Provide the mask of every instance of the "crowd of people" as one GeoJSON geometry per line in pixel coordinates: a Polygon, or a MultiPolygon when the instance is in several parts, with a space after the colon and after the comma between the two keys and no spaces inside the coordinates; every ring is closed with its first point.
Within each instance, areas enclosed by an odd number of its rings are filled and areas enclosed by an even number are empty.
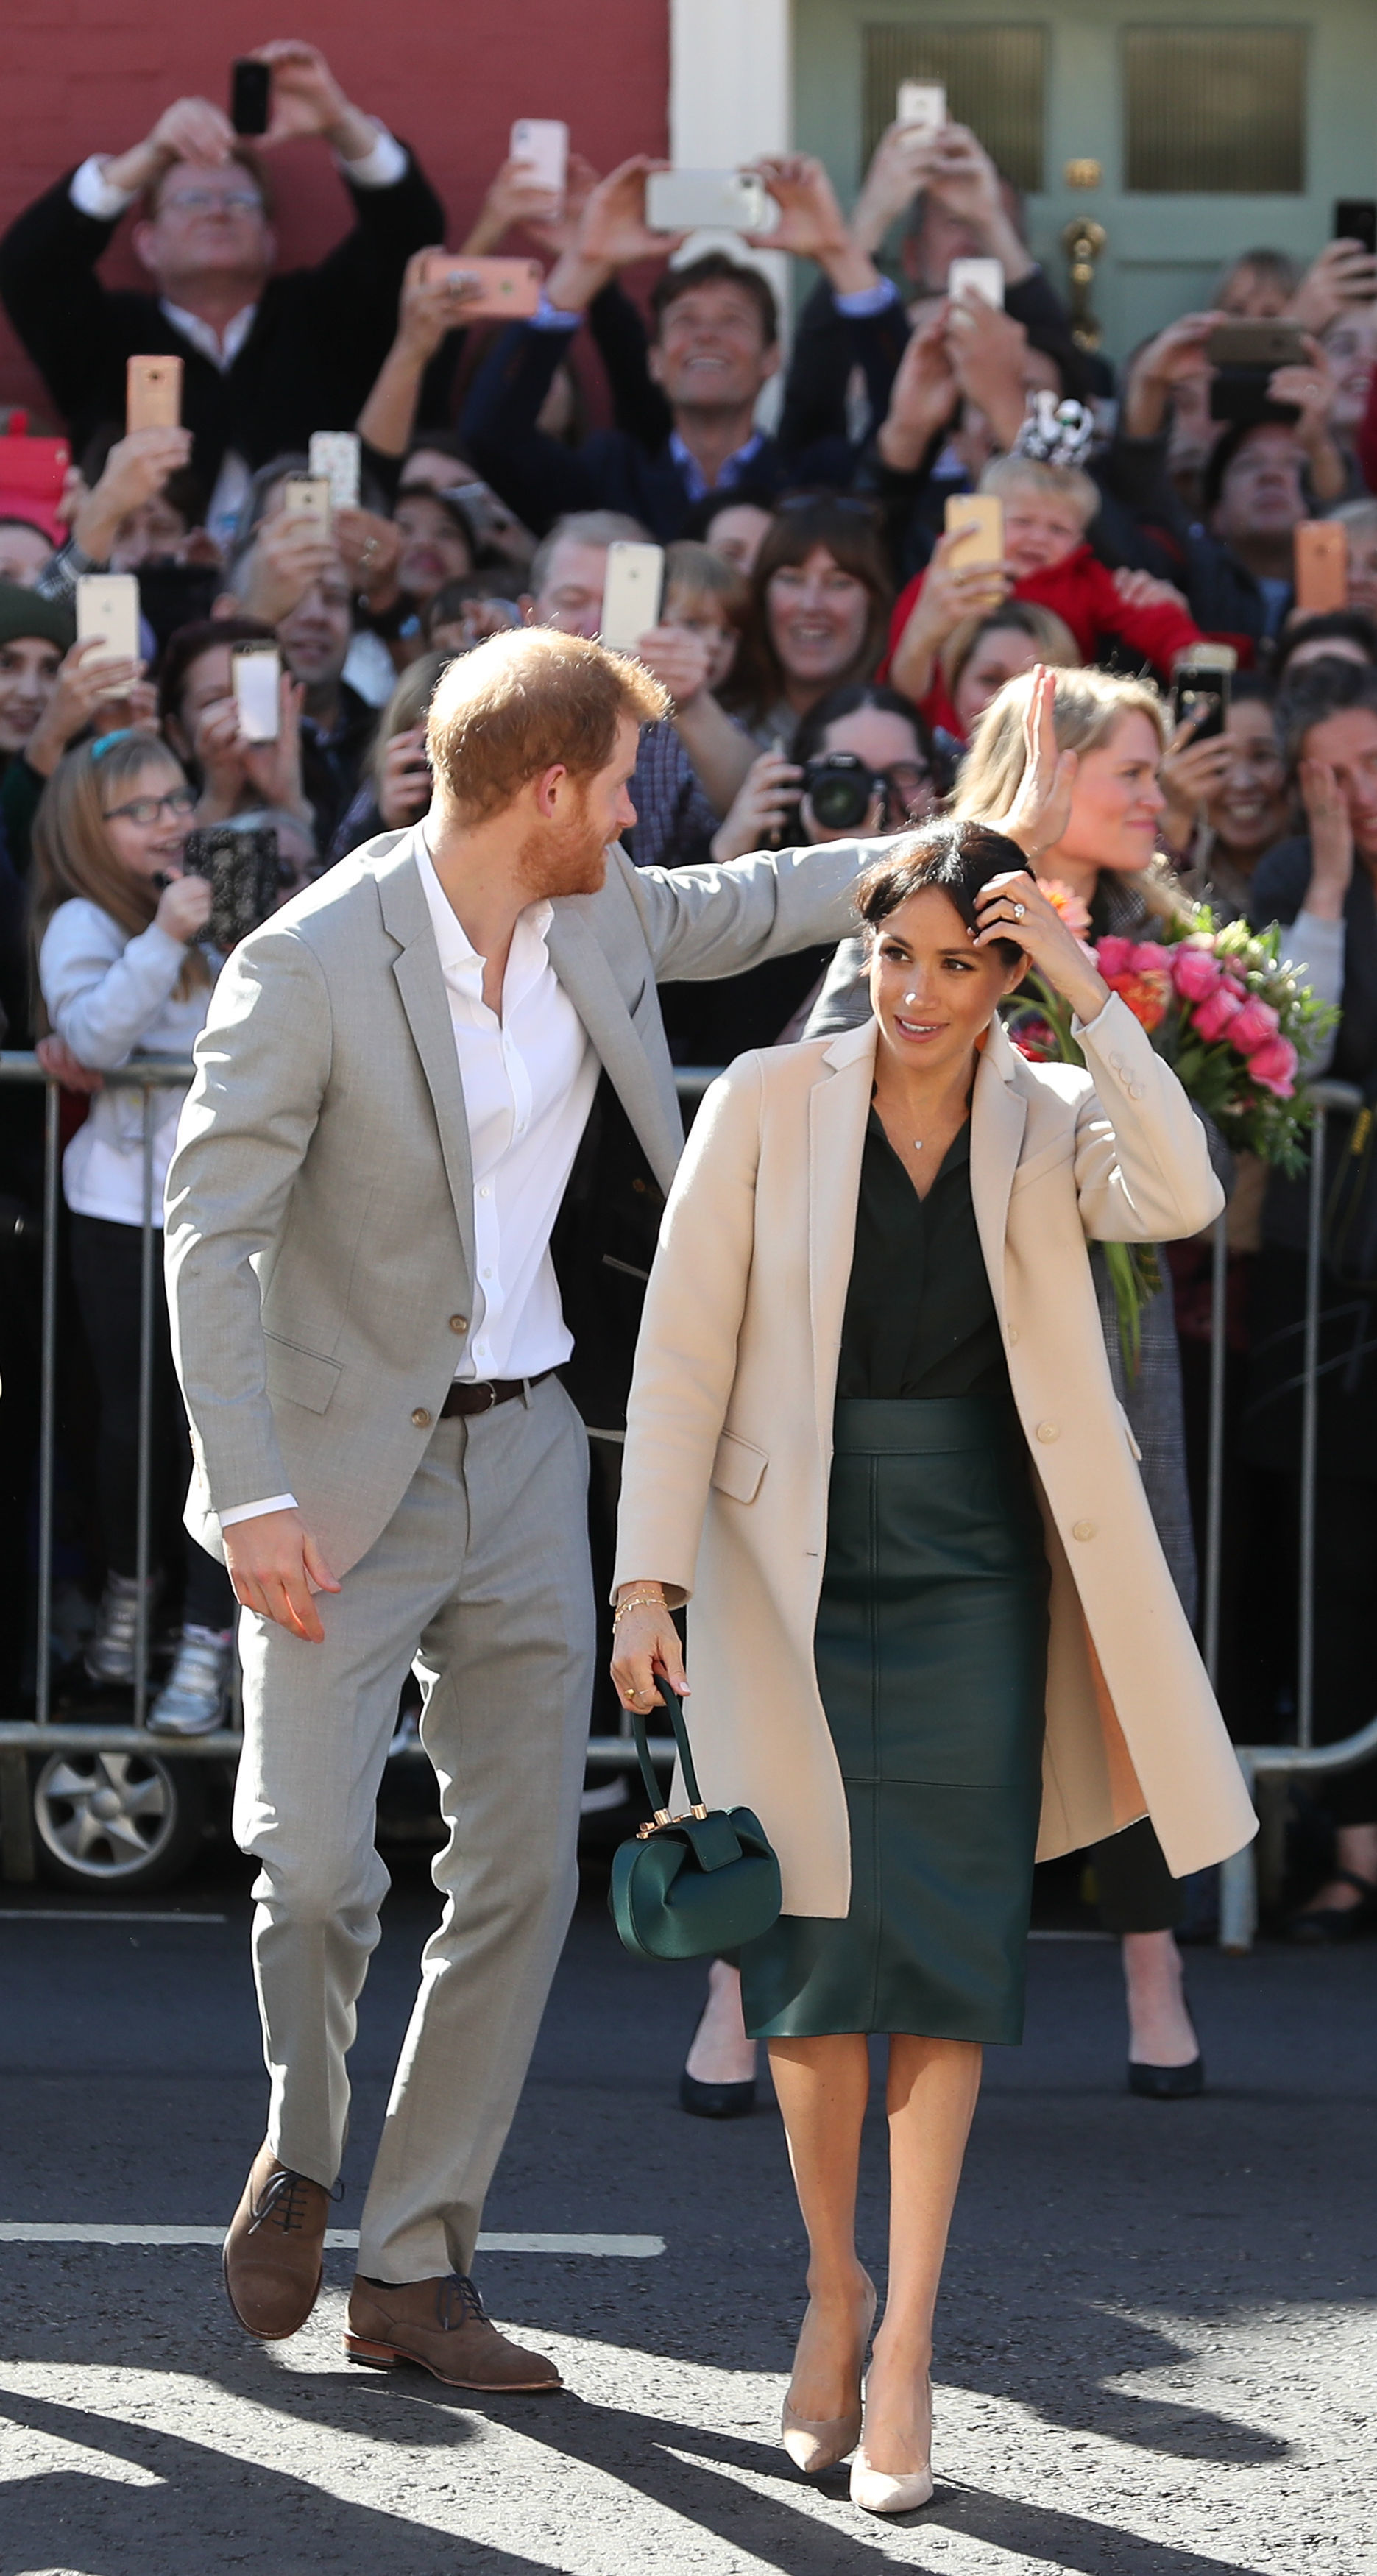
{"type": "MultiPolygon", "coordinates": [[[[645,155],[601,177],[574,151],[559,195],[516,159],[499,169],[461,253],[531,252],[545,270],[537,311],[507,325],[465,323],[462,258],[436,262],[446,211],[412,153],[346,96],[316,49],[289,41],[262,48],[273,81],[270,131],[248,144],[208,100],[176,100],[139,144],[88,158],[18,217],[0,245],[0,293],[77,461],[51,502],[0,485],[0,993],[10,1046],[34,1043],[66,1087],[65,1242],[70,1298],[61,1542],[100,1606],[82,1652],[90,1682],[129,1684],[140,1612],[134,1554],[141,1126],[104,1074],[139,1053],[187,1054],[223,959],[209,942],[210,884],[181,870],[191,833],[270,835],[283,902],[374,835],[414,824],[431,800],[425,713],[451,659],[522,623],[597,637],[611,546],[650,539],[665,549],[659,612],[635,648],[666,706],[641,727],[624,845],[643,869],[902,831],[948,806],[970,812],[995,707],[1038,665],[1064,673],[1056,720],[1099,784],[1056,864],[1101,929],[1148,925],[1178,893],[1226,918],[1279,919],[1314,986],[1342,1008],[1331,1069],[1360,1084],[1377,1072],[1377,261],[1355,242],[1330,242],[1306,268],[1263,248],[1228,265],[1209,311],[1185,315],[1111,369],[1078,345],[1060,296],[1027,247],[1018,195],[964,127],[889,129],[847,216],[820,161],[795,153],[758,163],[774,223],[740,249],[687,245],[648,226],[645,155]],[[351,198],[351,227],[315,268],[281,274],[273,234],[272,147],[307,135],[328,146],[351,198]],[[1246,420],[1212,412],[1209,334],[1226,318],[1295,322],[1306,360],[1273,372],[1246,420]],[[1177,657],[1212,639],[1239,663],[1223,728],[1204,740],[1168,714],[1177,657]],[[139,655],[119,662],[75,631],[77,583],[105,570],[138,577],[139,655]],[[294,496],[318,430],[357,433],[358,497],[321,520],[294,496]],[[1341,530],[1346,604],[1310,614],[1295,599],[1294,531],[1319,518],[1341,530]],[[277,735],[250,739],[232,688],[234,648],[274,643],[282,666],[277,735]],[[126,428],[126,364],[151,354],[182,362],[180,425],[126,428]],[[973,565],[943,516],[966,493],[999,501],[1003,552],[973,565]],[[774,291],[748,250],[767,245],[807,271],[786,361],[774,291]],[[956,257],[998,261],[1003,307],[946,287],[956,257]],[[108,288],[99,261],[127,223],[146,291],[108,288]]],[[[1292,1713],[1275,1618],[1294,1592],[1295,1325],[1303,1288],[1304,1190],[1235,1175],[1224,1704],[1239,1736],[1284,1733],[1292,1713]]],[[[1369,1714],[1358,1609],[1376,1498],[1365,1304],[1328,1294],[1318,1499],[1317,1733],[1346,1735],[1369,1714]]],[[[154,1468],[157,1632],[171,1648],[152,1722],[172,1740],[221,1722],[231,1661],[227,1586],[175,1532],[188,1451],[160,1318],[154,1468]]],[[[843,1023],[850,969],[824,945],[660,993],[673,1057],[704,1065],[843,1023]]],[[[1191,1611],[1204,1449],[1200,1263],[1186,1252],[1151,1332],[1144,1382],[1124,1395],[1168,1423],[1158,1520],[1191,1611]]],[[[32,1242],[39,1156],[32,1101],[3,1097],[9,1249],[5,1562],[25,1567],[32,1514],[32,1242]]],[[[1292,1923],[1302,1937],[1335,1938],[1377,1923],[1377,1770],[1369,1763],[1322,1786],[1335,1844],[1292,1923]]],[[[740,2092],[749,2061],[708,2015],[685,2090],[740,2092]]],[[[1116,1929],[1159,1936],[1180,1903],[1119,1904],[1103,1861],[1099,1897],[1116,1929]]],[[[0,1650],[11,1692],[22,1680],[23,1576],[9,1576],[0,1650]]],[[[153,1167],[160,1188],[180,1102],[160,1096],[153,1167]]],[[[1135,2026],[1134,2056],[1161,2061],[1161,2035],[1135,2026]]]]}

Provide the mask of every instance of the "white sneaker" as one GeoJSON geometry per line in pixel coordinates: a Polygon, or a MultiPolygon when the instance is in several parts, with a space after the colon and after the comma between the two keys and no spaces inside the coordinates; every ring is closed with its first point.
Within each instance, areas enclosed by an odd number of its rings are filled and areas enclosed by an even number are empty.
{"type": "MultiPolygon", "coordinates": [[[[107,1685],[132,1685],[134,1680],[139,1598],[138,1579],[111,1573],[107,1579],[95,1627],[84,1645],[83,1661],[86,1674],[95,1682],[107,1685]]],[[[159,1586],[158,1577],[150,1577],[146,1588],[150,1622],[159,1586]]]]}
{"type": "Polygon", "coordinates": [[[151,1710],[148,1723],[151,1732],[181,1737],[197,1737],[214,1732],[223,1724],[228,1706],[231,1640],[219,1641],[202,1632],[194,1634],[183,1630],[170,1673],[151,1710]]]}

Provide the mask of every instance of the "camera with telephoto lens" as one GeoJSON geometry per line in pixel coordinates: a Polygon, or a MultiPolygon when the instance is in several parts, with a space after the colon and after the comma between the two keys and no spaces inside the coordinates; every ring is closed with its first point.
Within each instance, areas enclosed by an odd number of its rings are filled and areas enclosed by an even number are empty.
{"type": "Polygon", "coordinates": [[[816,825],[830,832],[856,831],[862,826],[877,795],[883,801],[887,782],[854,752],[836,751],[809,760],[803,768],[801,796],[807,799],[816,825]]]}

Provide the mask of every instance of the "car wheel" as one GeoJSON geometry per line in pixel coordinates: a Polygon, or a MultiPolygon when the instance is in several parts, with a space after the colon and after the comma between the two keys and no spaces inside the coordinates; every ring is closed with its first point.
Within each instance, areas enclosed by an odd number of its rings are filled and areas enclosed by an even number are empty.
{"type": "Polygon", "coordinates": [[[117,1889],[123,1893],[165,1886],[187,1868],[200,1846],[206,1810],[205,1763],[171,1760],[150,1751],[72,1752],[55,1753],[37,1770],[33,1786],[33,1811],[38,1850],[45,1877],[63,1885],[84,1890],[117,1889]]]}

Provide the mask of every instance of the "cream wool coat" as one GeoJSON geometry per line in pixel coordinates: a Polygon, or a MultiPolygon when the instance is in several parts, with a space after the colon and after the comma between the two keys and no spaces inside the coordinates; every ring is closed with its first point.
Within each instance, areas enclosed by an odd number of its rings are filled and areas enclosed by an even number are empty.
{"type": "MultiPolygon", "coordinates": [[[[841,1918],[849,1907],[850,1859],[846,1799],[811,1653],[824,1558],[834,1395],[877,1036],[873,1021],[860,1031],[740,1058],[706,1095],[668,1201],[638,1346],[625,1449],[615,1583],[661,1578],[672,1602],[690,1598],[688,1725],[706,1803],[754,1808],[780,1856],[786,1913],[841,1918]]],[[[1053,1584],[1039,1858],[1084,1846],[1149,1813],[1176,1876],[1227,1857],[1250,1839],[1257,1822],[1145,1501],[1129,1430],[1112,1390],[1087,1251],[1088,1239],[1161,1241],[1198,1232],[1223,1205],[1202,1129],[1176,1079],[1118,996],[1077,1033],[1089,1070],[1025,1061],[995,1022],[976,1071],[969,1166],[977,1224],[1044,1515],[1053,1584]]]]}

